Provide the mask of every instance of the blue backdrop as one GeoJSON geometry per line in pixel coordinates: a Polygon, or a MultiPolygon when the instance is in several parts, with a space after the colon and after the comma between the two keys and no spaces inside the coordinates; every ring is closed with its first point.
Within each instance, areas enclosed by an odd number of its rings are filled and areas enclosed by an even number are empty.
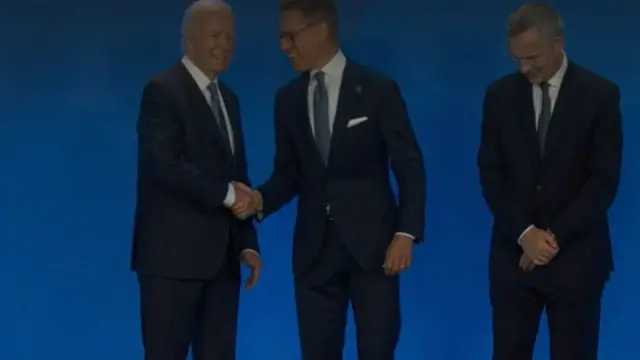
{"type": "MultiPolygon", "coordinates": [[[[135,177],[135,125],[142,86],[150,76],[180,59],[179,26],[187,1],[147,0],[79,1],[4,0],[0,6],[0,124],[0,360],[141,360],[137,288],[134,276],[128,271],[135,177]]],[[[404,325],[397,359],[489,360],[491,343],[487,264],[491,218],[480,195],[475,157],[479,139],[480,109],[484,89],[490,80],[516,67],[508,57],[504,29],[507,15],[519,5],[519,1],[421,0],[345,0],[340,2],[344,53],[395,78],[402,87],[426,161],[428,176],[427,242],[415,250],[415,265],[402,279],[404,325]]],[[[568,30],[567,51],[570,57],[619,83],[622,91],[625,143],[622,185],[611,215],[617,270],[605,293],[600,351],[604,360],[629,360],[638,357],[639,283],[637,227],[633,224],[640,210],[640,198],[634,188],[640,181],[639,145],[633,142],[640,134],[640,71],[640,48],[634,40],[640,32],[640,22],[634,20],[635,1],[596,0],[590,4],[567,0],[554,2],[564,16],[568,30]]],[[[294,75],[278,48],[277,13],[274,2],[236,0],[238,50],[234,63],[224,78],[233,86],[242,101],[251,177],[261,183],[270,174],[273,154],[272,101],[275,90],[294,75]]],[[[265,267],[261,285],[242,297],[239,333],[239,359],[299,359],[290,262],[294,206],[289,206],[259,227],[265,267]]],[[[537,359],[547,359],[548,336],[544,325],[537,348],[537,359]]],[[[355,359],[354,330],[349,328],[347,359],[355,359]]]]}

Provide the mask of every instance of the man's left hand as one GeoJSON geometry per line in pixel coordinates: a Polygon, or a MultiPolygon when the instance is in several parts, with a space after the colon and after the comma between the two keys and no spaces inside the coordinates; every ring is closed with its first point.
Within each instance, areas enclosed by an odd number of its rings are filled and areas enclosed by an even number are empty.
{"type": "MultiPolygon", "coordinates": [[[[548,260],[550,261],[548,262],[533,261],[526,253],[523,253],[519,261],[519,266],[523,271],[528,272],[532,271],[537,267],[547,265],[555,256],[548,260]]],[[[557,241],[554,234],[547,228],[547,233],[552,236],[556,248],[558,248],[557,241]]]]}
{"type": "Polygon", "coordinates": [[[384,266],[386,275],[394,276],[409,268],[411,264],[412,256],[413,239],[405,235],[397,234],[393,239],[387,250],[384,266]]]}
{"type": "Polygon", "coordinates": [[[250,270],[250,275],[247,279],[245,283],[245,289],[249,290],[257,284],[261,270],[262,266],[261,260],[259,255],[252,251],[244,251],[241,255],[241,260],[250,270]]]}
{"type": "Polygon", "coordinates": [[[558,245],[557,239],[556,239],[554,234],[550,229],[546,229],[546,233],[551,236],[553,241],[552,244],[555,250],[555,252],[552,257],[551,257],[546,261],[533,260],[534,265],[537,266],[541,266],[548,265],[557,255],[560,249],[558,245]]]}

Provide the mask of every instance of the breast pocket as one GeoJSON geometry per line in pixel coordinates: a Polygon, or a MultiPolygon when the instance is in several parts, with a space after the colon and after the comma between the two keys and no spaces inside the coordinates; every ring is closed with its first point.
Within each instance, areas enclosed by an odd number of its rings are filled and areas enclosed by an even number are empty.
{"type": "Polygon", "coordinates": [[[358,116],[347,120],[347,125],[346,125],[348,129],[352,129],[358,126],[365,124],[369,121],[369,117],[367,116],[358,116]]]}
{"type": "Polygon", "coordinates": [[[375,120],[372,116],[366,115],[360,115],[358,116],[351,116],[346,122],[344,131],[347,137],[359,137],[375,135],[376,131],[375,120]]]}
{"type": "Polygon", "coordinates": [[[375,119],[370,116],[358,116],[354,117],[350,117],[345,126],[344,130],[344,141],[352,151],[371,151],[370,146],[375,142],[378,137],[378,131],[375,123],[375,119]]]}

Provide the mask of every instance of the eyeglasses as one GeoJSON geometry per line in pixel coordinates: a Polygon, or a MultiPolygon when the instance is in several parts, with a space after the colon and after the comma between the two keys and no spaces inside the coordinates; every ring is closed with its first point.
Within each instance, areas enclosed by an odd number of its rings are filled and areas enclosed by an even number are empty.
{"type": "Polygon", "coordinates": [[[512,57],[512,60],[516,62],[520,65],[531,66],[535,66],[540,63],[542,59],[542,55],[537,55],[533,56],[521,58],[512,57]]]}
{"type": "Polygon", "coordinates": [[[317,22],[312,22],[295,31],[286,32],[282,32],[279,36],[280,40],[286,41],[290,43],[294,43],[300,34],[315,25],[319,23],[317,22]]]}

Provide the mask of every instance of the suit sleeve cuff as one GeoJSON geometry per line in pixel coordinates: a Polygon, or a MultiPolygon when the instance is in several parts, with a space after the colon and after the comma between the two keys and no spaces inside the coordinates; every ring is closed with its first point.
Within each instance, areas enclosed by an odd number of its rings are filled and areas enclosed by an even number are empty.
{"type": "Polygon", "coordinates": [[[257,221],[262,221],[264,218],[264,199],[260,191],[256,190],[255,189],[255,194],[257,194],[259,200],[258,201],[255,217],[257,221]]]}
{"type": "Polygon", "coordinates": [[[524,237],[530,230],[534,228],[534,225],[529,225],[521,234],[517,241],[518,245],[521,245],[522,241],[524,237]]]}

